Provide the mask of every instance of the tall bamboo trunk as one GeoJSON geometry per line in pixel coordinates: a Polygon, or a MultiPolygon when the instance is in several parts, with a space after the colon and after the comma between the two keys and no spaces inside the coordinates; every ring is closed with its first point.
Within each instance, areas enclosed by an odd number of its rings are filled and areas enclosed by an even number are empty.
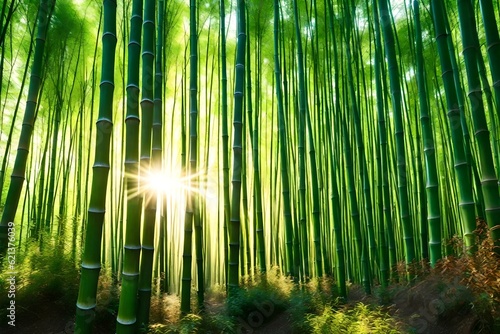
{"type": "Polygon", "coordinates": [[[9,224],[14,222],[24,183],[27,162],[35,120],[35,116],[37,107],[40,88],[42,81],[42,69],[46,37],[51,16],[50,14],[55,5],[55,0],[41,0],[37,21],[37,35],[35,43],[35,49],[31,71],[27,101],[14,166],[11,176],[11,180],[7,195],[4,210],[0,222],[0,254],[3,254],[8,244],[8,232],[9,224]]]}
{"type": "Polygon", "coordinates": [[[394,136],[396,145],[397,161],[397,179],[400,214],[400,220],[403,230],[403,235],[405,251],[405,258],[407,266],[416,260],[412,223],[410,215],[407,187],[407,174],[403,120],[401,105],[400,75],[397,63],[396,52],[394,44],[394,34],[390,20],[389,12],[388,0],[379,0],[379,12],[385,44],[385,48],[388,65],[393,113],[394,125],[394,136]]]}
{"type": "MultiPolygon", "coordinates": [[[[156,175],[156,170],[152,168],[151,159],[152,134],[154,106],[154,85],[155,81],[154,72],[155,14],[155,0],[146,0],[144,8],[143,37],[143,48],[142,57],[143,61],[142,76],[142,92],[141,109],[142,113],[141,144],[141,178],[144,174],[146,181],[148,175],[156,175]]],[[[142,229],[142,241],[138,296],[137,322],[140,327],[147,327],[149,319],[149,309],[151,297],[151,287],[154,249],[154,234],[155,230],[157,194],[148,184],[144,193],[144,217],[142,229]]],[[[151,183],[157,180],[147,180],[151,183]]]]}
{"type": "Polygon", "coordinates": [[[471,106],[472,113],[472,120],[479,157],[481,185],[487,222],[491,230],[492,237],[494,241],[500,243],[500,211],[500,201],[498,185],[498,180],[496,175],[490,141],[490,135],[487,124],[483,101],[481,85],[477,62],[477,58],[482,56],[480,51],[478,38],[472,5],[470,1],[457,0],[458,6],[459,19],[466,70],[469,87],[468,95],[471,106]]]}
{"type": "Polygon", "coordinates": [[[96,142],[90,203],[88,210],[88,219],[82,265],[79,291],[78,295],[75,332],[82,333],[91,333],[93,329],[93,323],[95,316],[96,299],[98,279],[101,266],[100,252],[106,201],[108,175],[110,168],[109,156],[111,140],[114,81],[115,51],[117,39],[116,34],[116,1],[110,0],[104,0],[104,18],[101,84],[99,103],[99,113],[96,128],[96,142]]]}
{"type": "Polygon", "coordinates": [[[232,183],[231,214],[229,230],[229,248],[228,291],[230,296],[234,294],[239,285],[239,263],[240,241],[240,205],[242,161],[242,139],[243,133],[242,129],[243,125],[242,121],[244,94],[245,66],[246,33],[245,14],[245,0],[238,0],[237,4],[238,32],[236,51],[235,86],[234,96],[233,133],[233,168],[232,183]]]}
{"type": "Polygon", "coordinates": [[[464,149],[464,136],[463,138],[458,100],[454,82],[450,56],[448,50],[447,40],[447,35],[444,23],[443,5],[441,1],[431,0],[432,13],[435,26],[436,39],[442,72],[442,78],[445,90],[446,100],[448,112],[447,112],[452,140],[454,168],[456,177],[458,181],[458,194],[459,198],[461,219],[464,233],[465,242],[468,247],[472,247],[475,243],[475,239],[473,231],[475,230],[475,220],[474,203],[472,193],[472,186],[468,169],[466,157],[464,149]]]}
{"type": "Polygon", "coordinates": [[[139,75],[143,6],[143,0],[134,0],[132,4],[132,15],[130,19],[130,29],[128,49],[127,94],[125,125],[125,132],[126,136],[124,169],[126,178],[126,191],[127,201],[126,206],[124,250],[123,254],[122,283],[117,319],[117,333],[127,333],[135,330],[136,318],[136,304],[139,274],[139,263],[141,247],[140,238],[141,209],[139,191],[139,126],[140,122],[139,113],[139,75]]]}

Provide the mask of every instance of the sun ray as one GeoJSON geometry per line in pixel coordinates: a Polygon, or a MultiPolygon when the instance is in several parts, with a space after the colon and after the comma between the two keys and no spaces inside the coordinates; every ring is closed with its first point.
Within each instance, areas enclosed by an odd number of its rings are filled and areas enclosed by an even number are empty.
{"type": "Polygon", "coordinates": [[[124,175],[127,179],[131,178],[137,180],[137,187],[129,190],[128,194],[128,198],[139,196],[143,196],[149,193],[156,193],[157,196],[164,196],[180,203],[184,201],[186,193],[192,193],[201,196],[205,199],[212,201],[216,196],[209,190],[214,187],[208,180],[205,170],[194,174],[182,176],[174,171],[159,170],[152,170],[140,176],[129,174],[124,175]]]}

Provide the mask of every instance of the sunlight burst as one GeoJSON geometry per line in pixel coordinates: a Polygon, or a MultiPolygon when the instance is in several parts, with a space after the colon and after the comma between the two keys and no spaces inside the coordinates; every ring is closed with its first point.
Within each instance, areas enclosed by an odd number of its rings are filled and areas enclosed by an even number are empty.
{"type": "Polygon", "coordinates": [[[196,174],[185,176],[176,175],[175,173],[170,173],[166,171],[150,171],[142,180],[142,193],[145,193],[149,191],[155,192],[159,196],[163,196],[180,201],[184,200],[187,192],[198,194],[206,199],[212,199],[213,195],[210,193],[209,184],[206,179],[206,174],[202,172],[196,174]]]}

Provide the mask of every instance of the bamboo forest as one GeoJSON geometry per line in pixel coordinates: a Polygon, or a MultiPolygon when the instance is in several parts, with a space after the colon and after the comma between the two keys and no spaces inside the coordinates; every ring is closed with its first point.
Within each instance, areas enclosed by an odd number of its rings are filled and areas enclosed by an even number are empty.
{"type": "Polygon", "coordinates": [[[500,0],[0,0],[0,333],[430,333],[500,333],[500,0]]]}

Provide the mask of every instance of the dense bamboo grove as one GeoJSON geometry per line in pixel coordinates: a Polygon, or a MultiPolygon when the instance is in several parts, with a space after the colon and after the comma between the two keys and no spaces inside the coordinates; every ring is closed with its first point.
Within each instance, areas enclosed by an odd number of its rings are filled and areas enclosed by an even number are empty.
{"type": "Polygon", "coordinates": [[[69,256],[81,270],[79,295],[76,304],[76,330],[82,333],[92,333],[99,275],[110,275],[121,286],[116,331],[129,334],[148,323],[151,296],[167,292],[181,296],[181,312],[191,313],[195,294],[197,309],[203,309],[205,289],[219,285],[226,287],[229,296],[237,291],[242,277],[250,277],[276,266],[297,283],[324,276],[334,277],[340,296],[347,297],[346,281],[360,283],[368,294],[374,285],[387,286],[391,281],[413,279],[415,266],[435,263],[452,252],[448,241],[457,234],[472,253],[476,250],[476,218],[485,218],[494,241],[500,244],[500,66],[499,20],[500,2],[489,0],[428,1],[339,1],[329,0],[287,1],[113,0],[95,1],[3,1],[0,16],[0,148],[2,162],[0,172],[0,251],[4,254],[12,242],[9,228],[15,223],[15,244],[20,255],[34,244],[43,252],[53,251],[45,245],[55,241],[58,254],[69,256]],[[406,265],[408,277],[397,277],[395,267],[402,260],[406,265]]]}

